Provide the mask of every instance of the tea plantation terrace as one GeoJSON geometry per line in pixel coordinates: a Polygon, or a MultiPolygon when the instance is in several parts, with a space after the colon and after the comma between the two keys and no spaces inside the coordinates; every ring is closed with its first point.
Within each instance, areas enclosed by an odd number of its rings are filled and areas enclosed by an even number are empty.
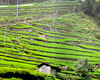
{"type": "MultiPolygon", "coordinates": [[[[67,71],[66,70],[62,70],[61,73],[66,74],[66,75],[71,74],[71,77],[79,79],[81,78],[78,76],[76,76],[76,74],[74,71],[75,68],[73,66],[76,61],[84,58],[88,58],[89,59],[89,63],[92,63],[94,66],[99,65],[100,65],[99,55],[100,51],[99,46],[100,48],[100,40],[95,37],[94,35],[100,32],[97,25],[91,20],[93,19],[87,16],[82,13],[75,14],[73,13],[69,13],[68,9],[67,8],[64,14],[61,10],[63,10],[64,11],[66,7],[60,8],[61,5],[63,5],[64,6],[68,4],[59,4],[55,5],[57,7],[53,7],[52,8],[53,4],[48,4],[50,5],[44,5],[42,9],[38,7],[42,7],[41,6],[37,6],[35,5],[31,6],[32,12],[30,10],[30,7],[20,7],[19,10],[22,10],[22,13],[19,13],[19,17],[18,19],[22,18],[20,23],[9,24],[10,23],[14,23],[12,21],[16,20],[14,17],[15,13],[14,9],[15,7],[14,6],[5,8],[0,8],[1,10],[0,15],[4,15],[0,20],[1,21],[3,25],[0,25],[0,64],[1,70],[5,70],[6,69],[11,71],[9,68],[13,69],[12,71],[17,71],[16,68],[17,68],[19,72],[20,70],[23,71],[23,70],[27,72],[27,71],[31,74],[37,76],[35,75],[39,72],[36,71],[35,73],[30,71],[38,70],[37,69],[39,68],[37,66],[44,62],[48,63],[53,66],[58,67],[64,66],[68,66],[71,70],[67,71]],[[12,14],[12,18],[9,18],[11,19],[6,21],[5,18],[6,13],[9,12],[13,13],[12,14]],[[57,16],[59,16],[55,18],[55,22],[53,25],[54,18],[51,15],[54,15],[54,10],[57,9],[58,9],[57,16]],[[39,15],[41,14],[37,14],[38,12],[45,13],[47,14],[47,16],[47,18],[43,18],[43,14],[39,17],[39,15]],[[6,27],[6,31],[5,46],[4,44],[4,40],[5,28],[6,27]],[[6,22],[9,22],[6,26],[4,24],[6,22]],[[27,17],[22,16],[23,14],[27,15],[27,17]],[[65,15],[66,11],[68,11],[68,14],[65,15]],[[31,12],[32,16],[33,18],[30,17],[31,15],[29,15],[31,12]],[[13,11],[11,12],[11,11],[13,8],[13,11]],[[52,17],[49,17],[48,15],[49,15],[52,17]],[[28,10],[23,10],[26,9],[28,10]],[[40,18],[39,20],[38,17],[40,18]]],[[[94,71],[95,76],[99,76],[100,74],[100,70],[99,68],[94,71]]],[[[9,13],[9,15],[7,17],[8,19],[11,14],[9,13]]],[[[44,77],[48,75],[43,74],[44,77]]],[[[41,76],[41,73],[39,73],[39,76],[41,76]]],[[[93,78],[93,80],[96,80],[96,78],[93,78]]],[[[0,74],[3,73],[2,71],[0,74]]],[[[68,8],[70,7],[68,6],[67,6],[68,8]]]]}
{"type": "MultiPolygon", "coordinates": [[[[6,42],[4,46],[4,26],[0,26],[0,32],[3,34],[0,34],[1,39],[0,37],[1,42],[0,43],[1,47],[0,52],[0,60],[1,58],[0,64],[3,64],[0,66],[5,66],[14,67],[30,69],[37,69],[37,67],[35,67],[43,62],[51,63],[54,66],[60,67],[63,65],[68,66],[73,69],[74,69],[73,65],[76,61],[77,59],[86,58],[88,57],[89,58],[89,62],[95,65],[99,65],[99,61],[100,61],[98,58],[99,58],[99,40],[97,39],[92,39],[88,37],[83,36],[83,37],[80,36],[76,34],[71,33],[71,34],[67,32],[66,33],[50,31],[45,30],[40,28],[40,24],[43,25],[43,24],[45,25],[47,24],[41,22],[47,21],[43,20],[45,21],[32,22],[29,21],[30,24],[32,24],[32,25],[27,25],[22,23],[19,23],[15,25],[10,25],[7,27],[6,38],[6,42]],[[42,35],[46,35],[45,39],[39,36],[40,32],[42,35]],[[73,42],[77,42],[77,44],[75,45],[71,43],[73,42]],[[31,31],[33,32],[26,31],[29,29],[33,30],[31,31]],[[87,40],[91,40],[91,42],[89,41],[87,40]],[[42,23],[39,23],[40,22],[42,23]],[[95,47],[96,46],[98,47],[95,47]]],[[[48,22],[48,24],[52,26],[52,24],[49,24],[48,22]]]]}

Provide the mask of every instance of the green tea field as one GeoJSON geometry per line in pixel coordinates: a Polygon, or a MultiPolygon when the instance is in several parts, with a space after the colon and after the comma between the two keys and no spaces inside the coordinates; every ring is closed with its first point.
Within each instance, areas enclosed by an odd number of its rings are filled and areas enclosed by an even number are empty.
{"type": "MultiPolygon", "coordinates": [[[[0,77],[2,77],[0,80],[35,80],[35,78],[32,78],[26,79],[22,76],[27,73],[36,77],[39,76],[39,79],[36,80],[42,80],[47,76],[52,77],[52,79],[53,80],[63,80],[58,78],[54,78],[54,76],[45,74],[44,73],[40,73],[36,70],[40,67],[36,67],[44,62],[56,67],[67,66],[72,70],[61,70],[61,73],[67,76],[69,75],[72,79],[73,80],[81,80],[81,77],[76,75],[74,71],[75,67],[73,65],[79,60],[88,58],[89,62],[89,63],[93,64],[94,67],[99,66],[100,66],[100,42],[99,37],[100,39],[100,29],[93,18],[90,17],[81,12],[76,13],[74,9],[75,7],[80,5],[81,4],[75,1],[68,1],[70,2],[54,3],[44,3],[39,3],[41,4],[35,3],[35,4],[31,6],[19,7],[19,16],[20,17],[16,18],[16,6],[0,7],[0,77]],[[13,76],[18,73],[22,75],[18,77],[13,76]],[[12,76],[10,75],[8,74],[12,74],[12,76]],[[11,77],[16,77],[14,78],[11,77]]],[[[100,70],[98,67],[94,72],[94,77],[93,75],[92,80],[99,80],[100,78],[100,70]]],[[[51,79],[47,78],[49,79],[44,79],[47,80],[51,80],[51,79]]]]}

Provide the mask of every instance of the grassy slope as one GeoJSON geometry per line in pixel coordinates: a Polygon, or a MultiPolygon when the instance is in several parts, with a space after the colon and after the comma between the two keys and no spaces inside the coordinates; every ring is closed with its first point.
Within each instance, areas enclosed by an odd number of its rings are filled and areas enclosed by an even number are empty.
{"type": "MultiPolygon", "coordinates": [[[[52,21],[53,23],[53,18],[49,19],[39,20],[35,22],[31,20],[26,23],[30,24],[29,23],[32,25],[27,25],[23,23],[12,25],[7,26],[6,38],[6,42],[5,46],[3,42],[4,40],[4,26],[0,26],[0,61],[1,67],[20,68],[25,69],[29,69],[34,70],[38,68],[36,66],[40,64],[42,62],[47,62],[51,64],[52,65],[59,67],[63,65],[66,66],[66,65],[73,69],[74,69],[73,65],[76,61],[78,59],[87,58],[87,57],[89,58],[89,62],[95,65],[98,64],[99,66],[100,62],[99,52],[100,41],[93,36],[97,33],[99,33],[99,29],[98,27],[92,19],[92,18],[86,16],[86,15],[79,13],[81,14],[77,14],[69,13],[69,14],[59,17],[55,19],[55,26],[53,26],[52,21]],[[40,37],[39,34],[40,33],[45,35],[45,39],[40,37]],[[50,31],[48,31],[44,28],[46,28],[49,27],[50,29],[50,31]],[[31,29],[32,31],[33,32],[29,32],[28,29],[31,29]],[[23,37],[19,40],[18,41],[18,37],[23,37]],[[53,28],[54,29],[55,27],[56,31],[51,29],[53,28]]],[[[76,78],[75,73],[72,71],[62,71],[62,73],[66,74],[70,73],[72,74],[71,76],[76,78]]],[[[94,73],[98,75],[99,75],[99,73],[98,71],[94,73]]],[[[52,13],[51,7],[50,9],[51,13],[52,13]]],[[[41,9],[40,13],[42,11],[41,9]]],[[[45,12],[50,12],[48,11],[47,11],[45,12]]]]}

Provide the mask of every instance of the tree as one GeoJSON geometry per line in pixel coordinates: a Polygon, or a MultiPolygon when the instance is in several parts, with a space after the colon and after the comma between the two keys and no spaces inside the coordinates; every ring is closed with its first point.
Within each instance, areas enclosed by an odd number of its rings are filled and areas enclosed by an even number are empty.
{"type": "Polygon", "coordinates": [[[93,11],[92,13],[95,3],[97,2],[94,0],[85,0],[83,3],[83,7],[82,5],[83,9],[83,12],[88,15],[93,16],[93,11]]]}
{"type": "Polygon", "coordinates": [[[100,1],[98,0],[99,1],[93,0],[85,0],[82,5],[83,12],[88,15],[94,17],[98,25],[100,25],[100,1]]]}
{"type": "Polygon", "coordinates": [[[91,80],[89,72],[93,72],[93,68],[92,64],[88,63],[88,59],[87,58],[85,59],[80,60],[74,64],[75,70],[75,71],[77,74],[77,75],[82,77],[82,80],[84,78],[86,80],[91,80]]]}
{"type": "MultiPolygon", "coordinates": [[[[100,1],[97,1],[94,6],[92,12],[94,16],[98,18],[98,16],[100,13],[100,1]]],[[[100,17],[99,18],[100,20],[100,17]]]]}

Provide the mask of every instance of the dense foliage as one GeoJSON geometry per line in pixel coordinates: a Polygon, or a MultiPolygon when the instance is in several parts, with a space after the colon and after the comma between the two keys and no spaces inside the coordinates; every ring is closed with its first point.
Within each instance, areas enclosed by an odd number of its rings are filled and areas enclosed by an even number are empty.
{"type": "Polygon", "coordinates": [[[82,77],[83,78],[85,78],[85,80],[91,80],[89,72],[93,72],[93,66],[92,65],[88,63],[88,59],[83,59],[81,60],[80,60],[76,63],[74,64],[75,70],[75,71],[77,74],[78,75],[82,77]]]}
{"type": "Polygon", "coordinates": [[[36,80],[47,80],[47,79],[50,80],[55,80],[54,76],[41,73],[37,71],[32,71],[27,69],[15,68],[4,67],[0,67],[0,77],[5,78],[10,78],[15,77],[16,78],[20,78],[24,80],[33,80],[31,79],[36,80]],[[48,79],[48,78],[49,78],[50,79],[48,79]]]}
{"type": "Polygon", "coordinates": [[[83,12],[88,15],[91,16],[95,17],[97,20],[97,22],[100,26],[100,20],[99,22],[100,16],[100,1],[92,0],[85,0],[83,3],[82,8],[83,6],[83,12]]]}
{"type": "Polygon", "coordinates": [[[90,15],[91,16],[95,16],[99,14],[100,12],[100,1],[95,2],[97,1],[95,0],[85,0],[83,3],[83,9],[84,13],[90,15]]]}
{"type": "Polygon", "coordinates": [[[59,79],[64,80],[68,80],[67,75],[66,75],[62,73],[57,73],[56,75],[59,79]]]}
{"type": "Polygon", "coordinates": [[[95,5],[95,2],[97,1],[93,0],[85,0],[83,3],[83,9],[84,13],[88,15],[93,16],[93,9],[95,5]]]}

